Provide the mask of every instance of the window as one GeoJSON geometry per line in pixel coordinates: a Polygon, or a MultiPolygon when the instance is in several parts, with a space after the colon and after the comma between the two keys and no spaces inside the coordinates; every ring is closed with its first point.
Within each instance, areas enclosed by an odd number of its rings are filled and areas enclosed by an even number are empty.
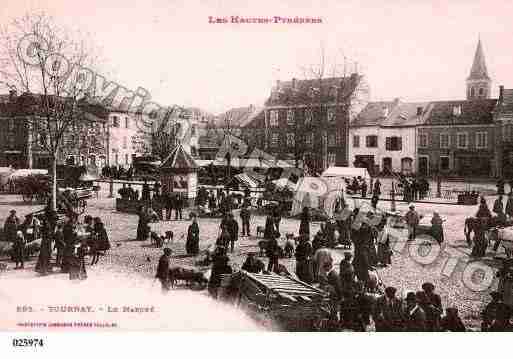
{"type": "Polygon", "coordinates": [[[366,136],[366,147],[369,148],[377,148],[378,146],[378,137],[375,135],[369,135],[371,136],[366,136]]]}
{"type": "Polygon", "coordinates": [[[122,146],[125,150],[127,147],[127,137],[125,136],[124,135],[123,140],[122,146]]]}
{"type": "Polygon", "coordinates": [[[449,148],[450,145],[449,134],[445,133],[441,133],[443,134],[440,134],[440,148],[449,148]]]}
{"type": "Polygon", "coordinates": [[[332,133],[328,135],[328,146],[336,146],[336,143],[335,138],[336,140],[335,134],[332,134],[332,133]]]}
{"type": "Polygon", "coordinates": [[[327,119],[328,123],[331,123],[335,121],[335,109],[333,108],[329,108],[327,111],[327,119]]]}
{"type": "Polygon", "coordinates": [[[112,126],[116,128],[119,128],[120,125],[118,116],[113,116],[112,119],[112,126]]]}
{"type": "Polygon", "coordinates": [[[314,141],[313,137],[314,133],[313,132],[309,132],[311,133],[306,134],[306,138],[305,139],[306,145],[311,146],[312,146],[314,141]]]}
{"type": "Polygon", "coordinates": [[[354,135],[353,138],[353,147],[355,148],[359,148],[360,146],[360,137],[356,135],[354,135]]]}
{"type": "Polygon", "coordinates": [[[457,144],[458,148],[462,149],[466,149],[468,146],[468,134],[466,133],[458,133],[457,136],[457,144]]]}
{"type": "Polygon", "coordinates": [[[295,137],[293,133],[287,133],[286,138],[287,136],[286,142],[287,140],[287,145],[288,147],[292,147],[295,146],[295,137]]]}
{"type": "Polygon", "coordinates": [[[313,113],[311,109],[306,109],[305,112],[305,125],[310,124],[312,120],[313,116],[313,113]]]}
{"type": "Polygon", "coordinates": [[[8,120],[8,130],[10,131],[14,131],[15,125],[14,118],[13,120],[12,118],[8,120]]]}
{"type": "Polygon", "coordinates": [[[273,133],[271,136],[271,146],[273,147],[277,147],[279,144],[279,134],[277,133],[273,133]]]}
{"type": "Polygon", "coordinates": [[[479,88],[479,94],[481,97],[484,93],[484,89],[483,88],[479,88]]]}
{"type": "Polygon", "coordinates": [[[125,128],[128,129],[130,128],[130,121],[129,117],[125,117],[125,128]]]}
{"type": "Polygon", "coordinates": [[[476,135],[476,148],[487,148],[488,146],[487,136],[487,132],[477,132],[476,135]]]}
{"type": "Polygon", "coordinates": [[[294,119],[294,110],[290,109],[287,112],[287,124],[291,126],[293,126],[295,122],[294,119]]]}
{"type": "Polygon", "coordinates": [[[449,162],[449,157],[445,156],[441,156],[440,159],[440,170],[443,171],[448,171],[450,169],[449,162]]]}
{"type": "Polygon", "coordinates": [[[462,112],[461,107],[461,105],[455,105],[457,106],[453,106],[453,115],[456,116],[460,116],[462,112]]]}
{"type": "MultiPolygon", "coordinates": [[[[119,165],[119,157],[118,153],[115,153],[115,164],[118,165],[119,165]]],[[[84,156],[82,160],[83,162],[84,160],[84,156]]]]}
{"type": "Polygon", "coordinates": [[[336,162],[336,153],[330,152],[328,154],[328,166],[335,166],[336,162]]]}
{"type": "Polygon", "coordinates": [[[270,111],[270,126],[273,127],[277,127],[278,125],[278,112],[277,110],[274,110],[270,111]]]}
{"type": "Polygon", "coordinates": [[[472,99],[475,95],[475,89],[472,87],[471,87],[470,92],[470,96],[472,99]]]}
{"type": "Polygon", "coordinates": [[[8,143],[8,147],[12,149],[15,147],[15,141],[16,137],[13,135],[11,135],[7,137],[8,143]]]}
{"type": "Polygon", "coordinates": [[[196,134],[196,125],[192,125],[191,130],[191,136],[195,136],[196,134]]]}
{"type": "Polygon", "coordinates": [[[426,148],[428,145],[428,135],[426,134],[419,134],[419,147],[422,148],[426,148]]]}
{"type": "Polygon", "coordinates": [[[342,143],[342,135],[341,131],[337,131],[336,136],[336,143],[337,145],[341,145],[342,143]]]}
{"type": "Polygon", "coordinates": [[[386,140],[386,150],[389,151],[401,151],[402,149],[402,138],[400,137],[387,137],[386,140]]]}
{"type": "Polygon", "coordinates": [[[129,156],[126,152],[125,157],[125,164],[128,165],[129,163],[129,156]]]}

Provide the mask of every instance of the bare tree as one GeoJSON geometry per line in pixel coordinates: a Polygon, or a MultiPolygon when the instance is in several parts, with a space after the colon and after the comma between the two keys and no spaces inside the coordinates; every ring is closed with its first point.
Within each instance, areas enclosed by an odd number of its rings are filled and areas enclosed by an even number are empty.
{"type": "Polygon", "coordinates": [[[52,166],[52,208],[56,210],[57,184],[56,167],[59,153],[63,147],[65,135],[76,126],[91,120],[86,114],[81,104],[85,104],[91,84],[83,68],[91,72],[95,67],[94,49],[87,44],[84,36],[70,31],[57,25],[52,18],[44,14],[28,14],[3,27],[0,32],[0,81],[5,87],[24,93],[26,101],[24,104],[28,110],[27,123],[28,131],[34,142],[28,144],[29,148],[35,144],[49,155],[52,166]]]}
{"type": "MultiPolygon", "coordinates": [[[[344,138],[338,138],[338,132],[335,138],[344,143],[346,156],[348,155],[349,131],[349,123],[366,104],[369,97],[369,88],[362,75],[358,73],[358,63],[349,63],[345,55],[342,66],[334,56],[331,60],[327,55],[324,47],[321,43],[317,62],[302,68],[305,80],[308,85],[306,92],[306,111],[312,118],[311,123],[306,123],[304,128],[297,128],[298,132],[304,136],[310,136],[314,132],[320,134],[320,140],[315,144],[315,138],[311,138],[311,146],[314,150],[316,160],[311,163],[317,171],[328,167],[328,136],[334,134],[328,134],[330,125],[342,121],[347,125],[344,130],[344,138]]],[[[303,156],[305,149],[299,148],[299,154],[303,156]]]]}

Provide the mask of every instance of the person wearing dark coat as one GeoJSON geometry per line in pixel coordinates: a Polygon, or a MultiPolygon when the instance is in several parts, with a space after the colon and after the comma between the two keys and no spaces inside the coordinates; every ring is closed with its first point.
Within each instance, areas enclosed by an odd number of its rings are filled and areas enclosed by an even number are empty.
{"type": "Polygon", "coordinates": [[[493,212],[498,215],[500,215],[504,214],[503,197],[502,195],[499,195],[497,199],[494,202],[493,208],[493,212]]]}
{"type": "Polygon", "coordinates": [[[141,200],[144,201],[150,201],[151,198],[150,187],[146,180],[144,180],[144,182],[142,186],[141,196],[141,200]]]}
{"type": "Polygon", "coordinates": [[[175,220],[181,220],[183,219],[182,214],[183,214],[184,200],[183,195],[179,193],[176,197],[175,200],[175,220]]]}
{"type": "Polygon", "coordinates": [[[65,243],[63,233],[63,228],[62,224],[58,224],[56,229],[55,236],[54,246],[54,250],[56,250],[56,265],[60,267],[62,264],[63,255],[65,246],[65,243]]]}
{"type": "Polygon", "coordinates": [[[13,252],[12,256],[15,263],[15,269],[21,268],[20,269],[24,268],[25,253],[26,247],[26,241],[22,231],[17,231],[15,237],[13,241],[12,252],[13,252]]]}
{"type": "Polygon", "coordinates": [[[474,230],[474,245],[471,252],[470,256],[480,258],[485,256],[486,251],[487,247],[487,243],[485,235],[488,227],[487,223],[487,219],[482,217],[474,230]]]}
{"type": "Polygon", "coordinates": [[[264,232],[264,238],[266,239],[270,239],[274,237],[275,233],[275,227],[272,216],[270,215],[269,214],[266,218],[266,220],[264,232]]]}
{"type": "Polygon", "coordinates": [[[441,320],[441,330],[447,332],[465,332],[466,328],[458,314],[458,309],[454,307],[450,307],[446,309],[446,315],[441,320]]]}
{"type": "Polygon", "coordinates": [[[199,231],[200,233],[198,222],[197,224],[197,219],[195,215],[192,216],[192,222],[190,226],[189,224],[188,231],[187,239],[186,244],[186,250],[187,254],[191,255],[195,255],[194,256],[199,254],[199,231]]]}
{"type": "Polygon", "coordinates": [[[492,217],[491,213],[489,209],[485,198],[483,197],[481,197],[480,204],[477,212],[475,217],[480,218],[488,218],[488,219],[492,217]]]}
{"type": "Polygon", "coordinates": [[[241,268],[243,270],[252,273],[260,273],[264,271],[265,267],[264,263],[260,260],[256,258],[255,257],[254,253],[248,253],[247,257],[241,268]]]}
{"type": "Polygon", "coordinates": [[[53,231],[53,227],[54,228],[47,218],[43,223],[41,233],[42,237],[40,251],[36,265],[35,271],[42,275],[46,275],[52,271],[51,261],[52,251],[52,244],[54,235],[53,231]]]}
{"type": "Polygon", "coordinates": [[[228,230],[230,233],[230,249],[232,253],[233,253],[236,240],[237,241],[238,241],[239,231],[239,227],[238,223],[235,219],[233,213],[229,213],[228,218],[229,216],[228,223],[228,230]]]}
{"type": "Polygon", "coordinates": [[[150,232],[149,228],[149,224],[151,220],[150,216],[146,207],[142,205],[139,211],[139,217],[137,229],[137,235],[136,240],[139,241],[146,241],[148,238],[150,232]]]}
{"type": "Polygon", "coordinates": [[[497,194],[500,196],[504,194],[505,192],[505,182],[503,178],[502,177],[498,179],[496,187],[497,187],[497,194]]]}
{"type": "Polygon", "coordinates": [[[505,209],[505,214],[509,217],[507,218],[512,219],[513,217],[513,192],[510,192],[508,196],[508,197],[505,209]]]}
{"type": "Polygon", "coordinates": [[[159,260],[157,268],[156,277],[161,283],[162,290],[164,293],[169,291],[171,287],[170,274],[170,260],[172,252],[171,248],[164,248],[163,253],[159,260]]]}
{"type": "Polygon", "coordinates": [[[405,331],[410,332],[422,332],[426,331],[426,314],[422,308],[417,302],[417,295],[413,292],[409,292],[406,297],[406,305],[405,310],[403,314],[404,318],[404,322],[403,323],[405,331]]]}
{"type": "Polygon", "coordinates": [[[428,331],[440,331],[440,325],[441,317],[443,313],[443,309],[441,299],[439,295],[434,292],[435,287],[431,282],[427,282],[422,285],[422,289],[425,295],[425,302],[426,300],[424,311],[425,309],[427,319],[426,322],[428,331]]]}
{"type": "Polygon", "coordinates": [[[247,205],[244,205],[240,212],[240,215],[242,223],[242,236],[250,236],[250,219],[251,215],[249,209],[247,205]]]}
{"type": "Polygon", "coordinates": [[[76,235],[75,231],[76,221],[76,217],[72,215],[68,219],[63,228],[64,246],[63,257],[61,267],[61,271],[64,273],[68,273],[73,263],[73,259],[75,252],[76,235]]]}
{"type": "Polygon", "coordinates": [[[354,246],[354,259],[352,263],[355,269],[355,272],[357,279],[364,283],[367,283],[369,278],[369,270],[371,269],[369,249],[368,246],[369,241],[372,235],[371,230],[367,223],[363,222],[360,229],[354,231],[352,238],[354,246]]]}
{"type": "Polygon", "coordinates": [[[306,236],[300,236],[299,243],[296,247],[295,251],[296,265],[296,269],[295,273],[300,280],[309,284],[313,283],[313,276],[311,258],[313,254],[312,246],[306,236]]]}
{"type": "Polygon", "coordinates": [[[5,240],[13,243],[16,238],[17,232],[20,225],[20,223],[19,219],[16,215],[16,211],[11,209],[9,217],[6,220],[4,226],[4,232],[5,240]]]}
{"type": "Polygon", "coordinates": [[[363,179],[361,185],[361,192],[362,198],[366,198],[367,194],[367,190],[368,190],[367,184],[365,180],[366,179],[363,179]]]}
{"type": "Polygon", "coordinates": [[[374,316],[376,329],[377,332],[397,332],[402,331],[403,327],[404,315],[402,308],[402,301],[396,297],[396,287],[387,287],[385,290],[385,295],[379,298],[376,303],[376,307],[374,316]]]}
{"type": "Polygon", "coordinates": [[[311,220],[309,211],[308,207],[304,207],[302,212],[301,214],[299,230],[299,236],[306,235],[309,239],[310,235],[310,222],[311,220]]]}
{"type": "Polygon", "coordinates": [[[98,263],[100,257],[100,253],[109,250],[111,247],[107,232],[104,224],[99,217],[94,218],[93,236],[95,237],[94,244],[94,248],[91,249],[92,255],[92,260],[91,265],[94,265],[98,263]]]}
{"type": "Polygon", "coordinates": [[[507,304],[503,302],[503,297],[502,293],[495,291],[491,291],[490,295],[493,299],[486,306],[481,315],[482,320],[481,329],[482,332],[491,331],[492,324],[503,314],[509,311],[511,316],[511,308],[507,304]]]}
{"type": "Polygon", "coordinates": [[[267,270],[269,272],[273,272],[279,264],[278,262],[279,258],[279,254],[278,251],[279,251],[277,239],[279,236],[277,232],[274,232],[274,234],[270,240],[269,238],[267,242],[266,255],[269,259],[267,270]]]}
{"type": "Polygon", "coordinates": [[[87,254],[87,244],[85,240],[77,247],[76,254],[74,254],[71,259],[71,263],[69,272],[69,276],[70,280],[83,280],[87,279],[87,273],[85,265],[85,258],[87,254]]]}
{"type": "Polygon", "coordinates": [[[212,267],[211,274],[208,285],[208,290],[211,296],[216,299],[218,298],[218,290],[221,284],[222,274],[233,274],[233,269],[229,264],[229,260],[228,256],[224,255],[220,255],[215,257],[212,267]]]}

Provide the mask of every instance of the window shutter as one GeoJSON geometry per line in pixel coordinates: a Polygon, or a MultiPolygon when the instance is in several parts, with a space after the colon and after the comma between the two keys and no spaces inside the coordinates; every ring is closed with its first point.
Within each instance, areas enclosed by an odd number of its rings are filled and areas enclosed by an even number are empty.
{"type": "Polygon", "coordinates": [[[386,150],[390,151],[391,149],[391,139],[390,137],[386,137],[386,150]]]}
{"type": "Polygon", "coordinates": [[[402,149],[402,137],[398,137],[397,139],[398,143],[398,150],[401,151],[402,149]]]}

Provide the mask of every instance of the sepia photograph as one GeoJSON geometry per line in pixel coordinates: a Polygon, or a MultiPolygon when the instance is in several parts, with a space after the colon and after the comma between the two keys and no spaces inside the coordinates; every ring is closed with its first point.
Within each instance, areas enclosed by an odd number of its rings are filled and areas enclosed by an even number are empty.
{"type": "Polygon", "coordinates": [[[10,350],[46,347],[46,333],[208,332],[327,333],[321,336],[348,340],[358,332],[376,332],[365,338],[370,344],[386,333],[400,333],[408,342],[412,332],[513,332],[513,96],[512,1],[349,0],[345,1],[126,0],[2,0],[0,7],[0,332],[11,333],[10,350]]]}

